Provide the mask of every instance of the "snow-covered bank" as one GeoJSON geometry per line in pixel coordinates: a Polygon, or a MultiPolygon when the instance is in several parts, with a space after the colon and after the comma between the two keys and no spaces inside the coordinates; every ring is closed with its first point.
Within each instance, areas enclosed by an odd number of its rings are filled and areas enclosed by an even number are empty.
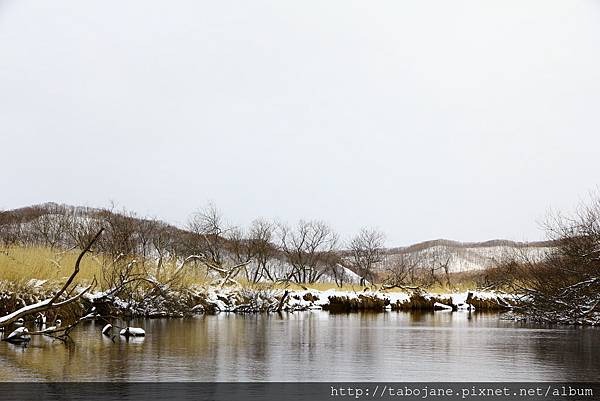
{"type": "MultiPolygon", "coordinates": [[[[333,312],[349,312],[363,310],[373,311],[404,310],[499,310],[506,309],[505,305],[512,303],[513,297],[506,294],[491,292],[473,292],[441,294],[433,294],[421,291],[353,291],[332,289],[328,290],[304,289],[306,290],[260,289],[234,286],[230,287],[216,287],[211,286],[174,290],[164,287],[150,294],[125,297],[121,294],[117,295],[111,291],[85,293],[77,302],[64,310],[58,309],[55,314],[66,320],[75,320],[93,308],[99,316],[181,317],[205,313],[232,313],[289,312],[321,309],[333,312]]],[[[36,292],[0,291],[0,314],[5,315],[16,308],[42,301],[53,293],[48,290],[40,290],[36,292]]]]}
{"type": "Polygon", "coordinates": [[[91,304],[102,309],[108,307],[113,315],[115,312],[126,315],[151,317],[182,316],[203,313],[230,313],[289,312],[321,309],[336,312],[347,312],[363,310],[376,311],[397,310],[437,310],[439,305],[445,305],[443,309],[454,310],[506,310],[506,305],[512,303],[512,297],[506,294],[493,292],[473,292],[442,294],[432,294],[424,292],[345,291],[333,289],[323,291],[311,289],[301,290],[267,289],[257,289],[238,287],[207,287],[187,290],[185,294],[166,294],[153,298],[147,298],[142,301],[127,301],[117,297],[106,297],[101,293],[91,294],[85,297],[91,304]]]}
{"type": "Polygon", "coordinates": [[[323,291],[306,290],[293,292],[287,307],[291,310],[301,310],[319,308],[332,311],[379,310],[427,310],[431,311],[443,309],[450,310],[502,310],[507,309],[501,302],[508,303],[513,299],[510,295],[494,292],[473,292],[438,294],[416,291],[399,292],[367,291],[362,292],[331,290],[323,291]]]}

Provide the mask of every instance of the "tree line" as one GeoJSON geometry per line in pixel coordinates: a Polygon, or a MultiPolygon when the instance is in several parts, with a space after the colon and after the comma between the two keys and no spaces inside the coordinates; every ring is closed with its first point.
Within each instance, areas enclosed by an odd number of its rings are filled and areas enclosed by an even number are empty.
{"type": "Polygon", "coordinates": [[[4,212],[0,212],[0,244],[6,246],[43,246],[57,251],[81,249],[101,227],[105,232],[96,242],[95,249],[105,257],[102,261],[105,281],[110,285],[117,281],[116,277],[130,277],[134,271],[161,279],[179,262],[186,260],[187,272],[210,272],[221,277],[221,283],[233,284],[240,278],[249,283],[270,282],[309,284],[324,280],[333,281],[339,286],[350,283],[362,285],[380,285],[384,288],[429,287],[434,286],[451,287],[455,281],[450,271],[451,256],[439,247],[397,250],[385,248],[386,237],[382,231],[371,228],[363,228],[351,238],[343,240],[329,224],[318,220],[301,220],[291,225],[263,218],[254,219],[247,228],[228,224],[224,216],[213,203],[190,215],[185,227],[179,228],[156,219],[143,218],[128,210],[118,210],[114,207],[102,209],[66,206],[49,203],[4,212]]]}
{"type": "Polygon", "coordinates": [[[36,246],[47,247],[57,251],[82,249],[101,228],[105,231],[95,244],[95,249],[110,262],[133,260],[145,271],[159,277],[166,265],[191,258],[189,265],[200,266],[219,275],[228,283],[242,277],[249,282],[289,282],[302,284],[318,282],[326,275],[341,287],[350,280],[348,269],[360,276],[361,284],[376,281],[378,266],[384,259],[385,236],[380,231],[366,228],[347,242],[343,242],[331,226],[320,220],[301,220],[291,225],[262,218],[256,219],[247,227],[230,225],[216,206],[211,204],[191,215],[185,227],[179,228],[156,219],[142,218],[131,212],[114,208],[101,209],[61,205],[50,203],[0,212],[0,242],[4,247],[17,246],[36,246]]]}

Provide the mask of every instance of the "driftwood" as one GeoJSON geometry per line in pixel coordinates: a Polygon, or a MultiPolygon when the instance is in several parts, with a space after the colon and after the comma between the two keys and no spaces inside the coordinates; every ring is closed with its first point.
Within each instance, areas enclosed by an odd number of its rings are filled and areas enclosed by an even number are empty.
{"type": "MultiPolygon", "coordinates": [[[[59,298],[66,292],[68,297],[74,289],[68,289],[79,272],[80,268],[80,264],[82,259],[86,253],[90,252],[91,248],[105,229],[100,229],[97,234],[93,237],[80,253],[76,261],[73,272],[61,288],[52,297],[34,304],[23,307],[5,316],[0,318],[0,327],[8,326],[20,318],[30,315],[61,307],[77,300],[90,290],[95,285],[95,281],[76,295],[59,302],[59,298]]],[[[33,335],[38,333],[29,333],[33,335]]]]}

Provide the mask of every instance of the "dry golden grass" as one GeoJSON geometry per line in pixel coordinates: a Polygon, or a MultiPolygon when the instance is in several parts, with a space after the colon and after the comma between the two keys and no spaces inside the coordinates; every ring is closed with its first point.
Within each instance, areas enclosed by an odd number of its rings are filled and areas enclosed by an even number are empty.
{"type": "Polygon", "coordinates": [[[452,286],[442,285],[437,284],[425,289],[429,292],[440,294],[449,293],[462,292],[466,292],[470,290],[473,290],[477,288],[476,282],[469,280],[464,281],[458,281],[452,282],[452,286]]]}
{"type": "Polygon", "coordinates": [[[365,288],[374,289],[376,287],[368,287],[355,284],[345,284],[341,287],[340,287],[334,283],[309,283],[301,285],[294,283],[284,284],[286,283],[278,283],[274,284],[268,283],[247,283],[242,280],[238,280],[242,286],[247,286],[253,288],[289,289],[287,290],[300,291],[305,289],[311,290],[322,291],[331,290],[346,291],[361,292],[365,290],[365,288]]]}
{"type": "MultiPolygon", "coordinates": [[[[36,247],[10,247],[0,249],[0,281],[7,281],[24,285],[29,281],[33,279],[53,281],[64,281],[72,272],[78,255],[78,251],[55,251],[48,248],[36,247]]],[[[77,278],[78,282],[91,282],[94,276],[101,277],[101,265],[93,256],[89,254],[85,256],[80,265],[80,272],[77,278]]]]}
{"type": "MultiPolygon", "coordinates": [[[[344,284],[341,288],[334,283],[313,283],[304,285],[305,288],[321,291],[330,290],[332,289],[342,291],[362,292],[366,289],[371,290],[379,290],[381,285],[366,286],[362,286],[355,284],[344,284]]],[[[422,288],[431,293],[440,293],[438,294],[457,292],[464,292],[475,289],[477,287],[474,281],[467,280],[459,281],[454,281],[450,287],[437,284],[433,286],[422,288]]],[[[384,291],[388,292],[406,292],[410,290],[395,287],[384,291]]],[[[304,288],[297,284],[290,284],[286,288],[293,290],[301,290],[304,288]]],[[[284,288],[284,284],[279,287],[284,288]]]]}
{"type": "MultiPolygon", "coordinates": [[[[9,247],[0,249],[0,281],[9,282],[24,288],[31,279],[46,280],[50,283],[57,282],[63,282],[72,273],[75,262],[79,254],[78,250],[66,251],[54,250],[42,247],[9,247]]],[[[145,267],[141,265],[136,266],[136,272],[140,273],[145,269],[151,274],[157,277],[159,281],[165,282],[176,276],[172,284],[185,288],[207,285],[214,280],[207,276],[205,269],[195,267],[191,265],[185,267],[184,272],[174,275],[178,265],[175,260],[165,262],[160,271],[156,271],[153,263],[147,263],[145,267]]],[[[338,287],[335,283],[313,283],[302,286],[297,284],[279,284],[263,283],[253,284],[238,276],[237,281],[244,287],[259,289],[278,289],[301,290],[305,288],[321,291],[334,289],[344,291],[363,292],[365,288],[376,289],[376,286],[368,287],[352,284],[346,284],[342,287],[338,287]]],[[[76,282],[83,284],[90,283],[95,276],[98,282],[98,289],[105,290],[108,284],[104,281],[103,268],[103,262],[98,255],[88,254],[82,260],[76,282]]],[[[466,277],[453,277],[452,287],[438,285],[425,289],[433,293],[463,292],[476,287],[475,283],[466,277]]],[[[395,288],[387,291],[406,291],[395,288]]]]}
{"type": "MultiPolygon", "coordinates": [[[[64,282],[72,272],[79,254],[79,250],[61,251],[43,247],[9,247],[0,249],[0,282],[10,282],[21,288],[26,287],[28,282],[33,279],[40,280],[47,280],[48,284],[64,282]]],[[[132,272],[144,277],[154,275],[161,281],[169,281],[173,284],[188,288],[194,285],[203,285],[208,283],[205,270],[186,267],[182,272],[175,274],[178,264],[174,261],[166,261],[158,273],[153,263],[148,263],[144,266],[139,260],[132,272]]],[[[101,256],[90,253],[85,255],[80,264],[80,271],[76,279],[76,283],[89,284],[95,277],[98,284],[97,289],[105,290],[109,286],[103,273],[103,264],[108,272],[112,266],[104,261],[101,256]]],[[[127,260],[121,263],[126,264],[127,260]]]]}
{"type": "MultiPolygon", "coordinates": [[[[207,272],[205,268],[200,268],[197,266],[191,265],[187,265],[181,270],[179,270],[180,264],[175,260],[167,260],[169,261],[164,261],[160,271],[151,271],[159,282],[165,283],[167,282],[174,286],[178,286],[182,288],[190,288],[196,286],[208,285],[212,280],[207,276],[207,272]]],[[[155,265],[152,261],[150,264],[150,270],[153,270],[155,265]]]]}
{"type": "MultiPolygon", "coordinates": [[[[344,284],[341,288],[334,283],[312,283],[306,285],[307,288],[322,291],[334,289],[342,291],[353,291],[360,292],[369,287],[362,286],[355,284],[344,284]]],[[[299,290],[302,287],[298,286],[299,290]]]]}

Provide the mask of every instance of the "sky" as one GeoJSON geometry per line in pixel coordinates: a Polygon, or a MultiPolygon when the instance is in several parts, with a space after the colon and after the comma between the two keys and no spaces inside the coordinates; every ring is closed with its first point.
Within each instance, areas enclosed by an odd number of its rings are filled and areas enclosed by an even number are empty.
{"type": "Polygon", "coordinates": [[[51,201],[76,205],[120,207],[183,226],[191,213],[213,201],[232,224],[247,225],[257,216],[293,223],[300,219],[326,220],[345,239],[364,227],[374,227],[386,233],[388,246],[398,246],[435,238],[476,241],[498,238],[531,241],[545,238],[540,223],[550,210],[569,210],[600,183],[600,3],[596,1],[512,0],[485,2],[476,0],[338,1],[63,1],[0,0],[0,210],[51,201]]]}

